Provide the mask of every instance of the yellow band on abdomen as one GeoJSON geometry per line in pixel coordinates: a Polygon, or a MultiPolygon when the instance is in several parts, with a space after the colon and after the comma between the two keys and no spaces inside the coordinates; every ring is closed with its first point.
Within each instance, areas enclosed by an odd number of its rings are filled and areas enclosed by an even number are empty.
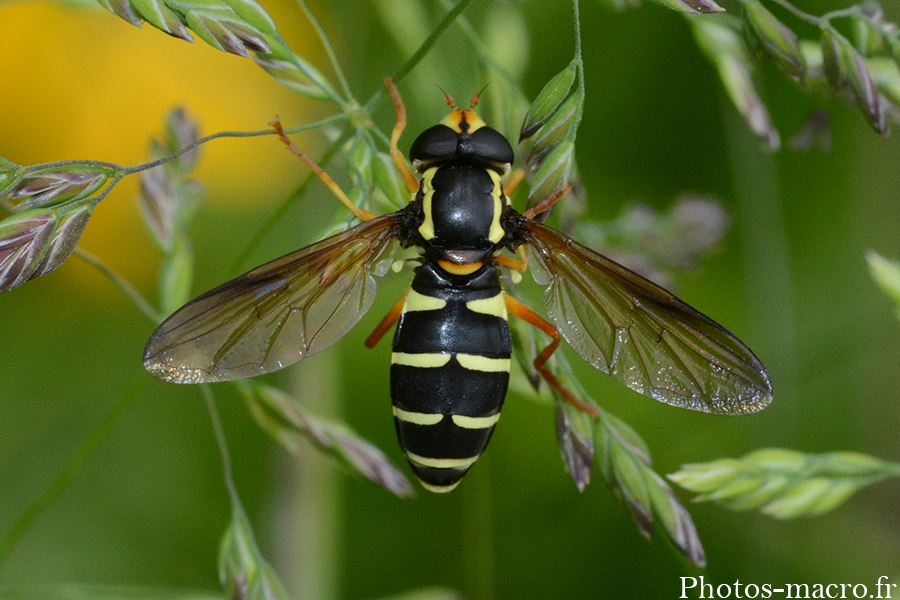
{"type": "Polygon", "coordinates": [[[442,367],[448,364],[452,355],[448,353],[411,353],[393,352],[391,360],[392,364],[426,368],[442,367]]]}
{"type": "Polygon", "coordinates": [[[474,417],[456,414],[452,415],[452,420],[454,424],[461,428],[468,429],[485,429],[493,426],[498,422],[500,415],[499,411],[498,413],[489,416],[479,417],[474,417]]]}
{"type": "Polygon", "coordinates": [[[442,420],[444,415],[440,413],[426,413],[407,411],[394,406],[393,409],[393,415],[398,419],[402,421],[418,425],[436,425],[442,420]]]}
{"type": "Polygon", "coordinates": [[[411,461],[420,466],[429,468],[452,469],[466,469],[476,462],[479,456],[464,458],[432,458],[420,456],[407,451],[405,454],[411,461]]]}
{"type": "Polygon", "coordinates": [[[462,367],[471,370],[486,372],[509,372],[510,368],[510,358],[491,358],[478,355],[466,354],[456,354],[457,360],[462,367]]]}

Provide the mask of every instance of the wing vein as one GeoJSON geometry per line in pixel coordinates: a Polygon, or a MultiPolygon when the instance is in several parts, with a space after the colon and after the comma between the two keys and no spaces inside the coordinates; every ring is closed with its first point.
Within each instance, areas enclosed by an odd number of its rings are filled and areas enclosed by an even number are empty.
{"type": "Polygon", "coordinates": [[[373,275],[383,275],[394,248],[391,243],[399,231],[401,212],[375,218],[256,268],[200,296],[171,315],[153,334],[145,350],[145,367],[158,378],[178,383],[199,383],[230,380],[253,376],[282,368],[327,348],[353,327],[371,305],[376,287],[373,275]]]}
{"type": "Polygon", "coordinates": [[[522,226],[523,236],[531,251],[532,274],[538,284],[545,287],[544,302],[549,317],[569,344],[588,362],[632,389],[662,402],[695,410],[725,414],[756,412],[768,405],[772,396],[771,380],[761,362],[742,342],[716,322],[682,302],[664,289],[550,228],[529,219],[522,226]]]}

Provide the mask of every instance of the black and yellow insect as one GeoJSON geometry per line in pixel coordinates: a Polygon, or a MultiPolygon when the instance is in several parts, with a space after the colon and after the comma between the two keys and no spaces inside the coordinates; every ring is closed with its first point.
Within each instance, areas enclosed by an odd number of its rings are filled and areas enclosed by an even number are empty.
{"type": "Polygon", "coordinates": [[[396,88],[387,81],[399,116],[391,139],[391,153],[413,197],[408,205],[395,213],[378,216],[356,207],[317,165],[291,145],[277,123],[275,127],[283,140],[363,222],[345,231],[259,267],[196,298],[167,319],[150,338],[144,354],[145,368],[157,378],[176,383],[199,383],[235,380],[278,370],[329,347],[350,330],[371,306],[376,286],[374,277],[386,274],[397,245],[421,250],[411,287],[365,342],[370,348],[396,323],[391,364],[391,392],[397,436],[414,472],[426,489],[439,492],[452,490],[483,451],[498,420],[508,386],[511,349],[508,313],[523,318],[546,333],[553,340],[533,361],[537,372],[570,402],[589,413],[597,410],[563,387],[545,364],[563,338],[588,362],[637,392],[674,406],[718,414],[748,414],[763,409],[773,398],[770,377],[757,357],[730,332],[653,283],[535,220],[559,199],[560,192],[521,215],[508,200],[518,177],[508,177],[515,153],[507,140],[474,114],[478,96],[462,111],[447,97],[452,110],[443,121],[420,134],[410,149],[411,168],[396,146],[405,125],[405,111],[396,88]],[[527,267],[542,287],[549,322],[502,290],[501,270],[525,271],[527,267]]]}

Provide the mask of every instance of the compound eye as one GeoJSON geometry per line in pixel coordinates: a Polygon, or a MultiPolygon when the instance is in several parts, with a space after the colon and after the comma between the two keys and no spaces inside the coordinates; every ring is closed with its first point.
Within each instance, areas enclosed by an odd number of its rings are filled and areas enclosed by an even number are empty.
{"type": "Polygon", "coordinates": [[[512,163],[514,159],[514,152],[510,144],[506,138],[496,130],[486,126],[484,126],[472,133],[470,142],[472,154],[480,160],[491,163],[496,163],[501,164],[512,163]]]}
{"type": "Polygon", "coordinates": [[[413,163],[428,163],[440,160],[449,160],[455,157],[459,139],[458,134],[446,125],[438,124],[423,131],[415,140],[410,148],[409,157],[413,163]]]}

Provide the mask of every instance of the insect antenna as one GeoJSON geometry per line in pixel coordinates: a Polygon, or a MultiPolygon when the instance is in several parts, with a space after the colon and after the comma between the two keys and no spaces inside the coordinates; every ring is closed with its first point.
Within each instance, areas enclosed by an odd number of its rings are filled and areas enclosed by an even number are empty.
{"type": "Polygon", "coordinates": [[[455,103],[454,99],[442,88],[439,85],[438,87],[444,95],[444,99],[451,109],[452,110],[459,110],[455,103]]]}
{"type": "Polygon", "coordinates": [[[479,92],[474,95],[472,99],[468,110],[472,110],[476,107],[479,102],[481,97],[485,90],[490,84],[488,82],[479,92]]]}

